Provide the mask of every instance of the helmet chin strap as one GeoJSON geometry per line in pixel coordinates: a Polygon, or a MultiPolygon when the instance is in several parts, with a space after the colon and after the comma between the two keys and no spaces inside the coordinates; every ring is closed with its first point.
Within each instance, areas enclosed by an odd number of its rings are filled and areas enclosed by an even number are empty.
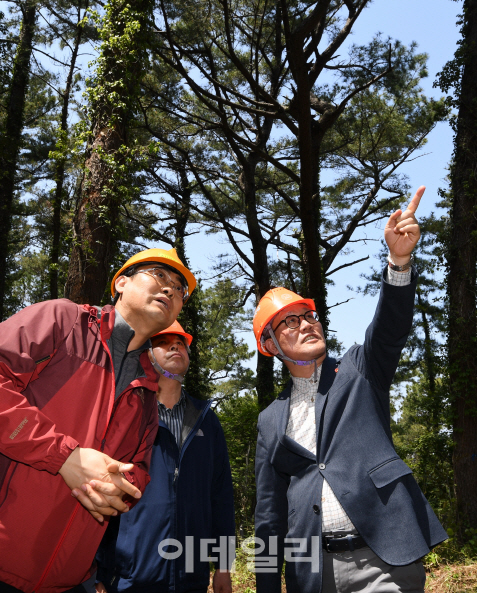
{"type": "Polygon", "coordinates": [[[294,360],[285,355],[280,346],[273,331],[270,326],[269,333],[271,338],[279,353],[279,354],[276,356],[282,360],[286,360],[296,365],[301,366],[308,366],[314,364],[315,366],[313,376],[314,382],[318,381],[317,380],[318,369],[317,364],[315,359],[309,361],[299,360],[294,360]]]}
{"type": "MultiPolygon", "coordinates": [[[[153,348],[150,348],[149,351],[151,355],[153,360],[151,362],[155,370],[167,378],[175,380],[182,384],[185,378],[185,374],[186,374],[190,364],[190,360],[184,375],[177,374],[171,373],[163,368],[157,361],[153,352],[153,348]]],[[[188,347],[187,349],[188,353],[189,351],[188,347]]]]}

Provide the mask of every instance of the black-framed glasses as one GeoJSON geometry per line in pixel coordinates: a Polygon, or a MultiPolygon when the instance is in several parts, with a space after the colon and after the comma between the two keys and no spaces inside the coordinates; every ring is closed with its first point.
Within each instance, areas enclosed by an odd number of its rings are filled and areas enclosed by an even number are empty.
{"type": "Polygon", "coordinates": [[[295,329],[299,328],[301,323],[300,318],[304,318],[309,324],[316,324],[319,320],[318,314],[314,311],[310,310],[303,314],[299,315],[292,314],[286,317],[282,321],[278,323],[274,331],[278,328],[280,324],[285,323],[289,329],[295,329]]]}
{"type": "Polygon", "coordinates": [[[154,267],[138,269],[135,273],[145,273],[154,277],[161,287],[168,286],[173,289],[173,294],[179,296],[183,301],[187,299],[188,295],[188,287],[174,281],[166,269],[158,266],[154,266],[154,267]]]}

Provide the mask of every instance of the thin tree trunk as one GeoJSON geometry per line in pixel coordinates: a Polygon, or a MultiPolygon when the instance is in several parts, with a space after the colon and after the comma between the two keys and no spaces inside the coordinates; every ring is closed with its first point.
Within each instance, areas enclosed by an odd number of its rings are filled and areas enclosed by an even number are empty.
{"type": "Polygon", "coordinates": [[[12,76],[7,103],[7,110],[4,133],[0,145],[0,304],[0,322],[4,317],[5,293],[8,268],[9,237],[12,221],[12,210],[17,163],[19,154],[24,120],[25,97],[29,80],[32,47],[36,18],[36,1],[28,0],[21,5],[23,16],[19,42],[15,56],[12,76]]]}
{"type": "Polygon", "coordinates": [[[272,403],[276,396],[274,389],[274,358],[267,357],[257,351],[256,382],[256,389],[260,411],[264,409],[271,403],[272,403]]]}
{"type": "Polygon", "coordinates": [[[459,100],[459,110],[456,131],[454,161],[451,173],[452,198],[451,223],[448,254],[448,267],[449,326],[448,343],[450,393],[454,403],[454,418],[453,433],[455,444],[453,459],[457,501],[461,516],[461,523],[477,528],[477,334],[476,311],[477,217],[477,181],[476,177],[477,147],[477,0],[465,0],[464,5],[464,17],[463,36],[464,61],[459,100]]]}
{"type": "MultiPolygon", "coordinates": [[[[61,211],[64,195],[65,163],[64,158],[57,162],[55,169],[55,178],[56,182],[55,193],[53,200],[53,229],[52,244],[50,252],[49,280],[50,288],[50,299],[58,299],[58,270],[59,258],[61,247],[61,211]]],[[[83,31],[81,20],[80,8],[78,8],[78,20],[72,55],[64,92],[62,98],[62,107],[60,127],[60,136],[65,138],[68,130],[68,119],[69,103],[74,74],[77,57],[83,31]]],[[[83,8],[87,10],[88,4],[83,8]]]]}
{"type": "MultiPolygon", "coordinates": [[[[204,330],[202,308],[200,297],[200,286],[194,292],[181,312],[180,321],[186,330],[194,338],[190,347],[190,366],[185,378],[184,387],[190,395],[202,400],[209,399],[211,394],[211,386],[208,380],[208,373],[204,367],[203,358],[200,351],[201,335],[204,330]]],[[[185,266],[189,265],[185,250],[185,243],[186,231],[190,216],[191,190],[185,169],[180,169],[178,174],[180,179],[181,197],[180,202],[176,201],[177,207],[175,215],[175,238],[174,247],[185,266]]]]}
{"type": "MultiPolygon", "coordinates": [[[[258,218],[255,174],[258,161],[256,153],[250,153],[245,163],[242,163],[242,171],[239,178],[239,184],[243,192],[246,220],[253,253],[254,279],[259,298],[263,297],[271,287],[267,253],[267,246],[261,231],[258,218]]],[[[274,376],[274,359],[257,352],[256,387],[259,406],[262,411],[275,399],[274,376]]],[[[268,138],[270,134],[268,128],[262,136],[268,138]]]]}
{"type": "Polygon", "coordinates": [[[439,426],[439,414],[441,403],[437,400],[435,362],[432,344],[431,332],[427,315],[425,308],[425,304],[422,299],[419,287],[417,290],[417,300],[421,315],[423,332],[424,332],[424,355],[426,367],[426,372],[428,384],[428,397],[431,402],[430,408],[431,414],[431,422],[434,430],[438,430],[439,426]]]}

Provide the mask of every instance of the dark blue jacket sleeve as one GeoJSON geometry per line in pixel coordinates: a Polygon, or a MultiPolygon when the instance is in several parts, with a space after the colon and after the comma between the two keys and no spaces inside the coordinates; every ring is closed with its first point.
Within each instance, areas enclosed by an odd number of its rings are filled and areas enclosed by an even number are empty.
{"type": "Polygon", "coordinates": [[[287,499],[288,479],[274,468],[269,460],[265,439],[261,431],[261,422],[259,417],[255,467],[256,473],[257,503],[255,513],[255,535],[259,540],[259,549],[263,541],[265,547],[258,557],[270,557],[277,558],[277,567],[270,572],[263,572],[257,571],[256,577],[257,593],[281,593],[281,577],[284,555],[284,541],[288,528],[288,504],[287,499]],[[278,555],[270,550],[270,537],[277,537],[277,549],[278,555]]]}
{"type": "Polygon", "coordinates": [[[410,284],[405,286],[394,286],[386,282],[386,269],[384,269],[379,300],[373,320],[367,330],[364,345],[355,347],[350,350],[350,355],[359,372],[377,389],[388,394],[401,354],[412,326],[414,302],[417,279],[417,271],[413,269],[410,284]]]}

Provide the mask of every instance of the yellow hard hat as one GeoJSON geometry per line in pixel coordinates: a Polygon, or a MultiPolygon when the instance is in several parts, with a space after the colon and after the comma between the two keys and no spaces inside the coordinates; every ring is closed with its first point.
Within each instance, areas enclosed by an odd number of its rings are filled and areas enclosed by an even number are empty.
{"type": "Polygon", "coordinates": [[[126,269],[133,265],[142,263],[153,262],[162,263],[169,266],[174,269],[184,277],[187,283],[189,297],[195,288],[197,283],[195,277],[184,265],[179,258],[175,249],[166,250],[155,248],[142,251],[131,257],[120,269],[113,278],[111,285],[111,292],[114,298],[115,294],[115,281],[126,269]]]}

